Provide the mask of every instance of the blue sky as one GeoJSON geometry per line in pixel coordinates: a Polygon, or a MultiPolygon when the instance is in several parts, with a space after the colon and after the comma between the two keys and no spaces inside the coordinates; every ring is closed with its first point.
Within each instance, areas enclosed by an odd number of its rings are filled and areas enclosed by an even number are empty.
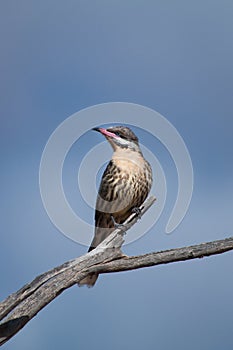
{"type": "MultiPolygon", "coordinates": [[[[233,4],[229,1],[100,1],[9,1],[1,1],[0,22],[1,50],[0,68],[1,74],[0,129],[1,175],[1,225],[2,229],[0,251],[1,280],[0,297],[4,298],[41,273],[65,261],[85,253],[86,248],[68,239],[53,226],[44,210],[40,195],[38,175],[41,155],[48,138],[57,126],[72,114],[86,107],[105,102],[117,101],[137,103],[154,109],[166,117],[177,129],[183,138],[192,158],[195,180],[193,196],[189,211],[180,226],[169,236],[163,232],[174,202],[176,179],[174,165],[162,146],[154,141],[155,153],[163,165],[168,184],[168,196],[164,212],[155,227],[141,239],[125,247],[124,251],[131,255],[223,238],[232,235],[233,123],[232,113],[233,107],[233,40],[233,4]]],[[[90,290],[73,288],[65,292],[35,317],[21,332],[5,345],[5,349],[36,349],[90,348],[103,349],[125,347],[133,348],[186,349],[188,343],[191,350],[196,348],[231,349],[233,345],[232,328],[233,319],[232,298],[232,252],[220,256],[119,274],[101,276],[95,288],[90,290]]],[[[84,136],[79,148],[73,148],[65,169],[65,180],[67,192],[77,210],[80,199],[75,189],[75,168],[79,160],[78,150],[83,154],[101,141],[101,137],[90,132],[84,136]]],[[[93,213],[89,210],[83,213],[92,220],[93,213]]],[[[143,140],[143,131],[137,135],[143,140]]]]}

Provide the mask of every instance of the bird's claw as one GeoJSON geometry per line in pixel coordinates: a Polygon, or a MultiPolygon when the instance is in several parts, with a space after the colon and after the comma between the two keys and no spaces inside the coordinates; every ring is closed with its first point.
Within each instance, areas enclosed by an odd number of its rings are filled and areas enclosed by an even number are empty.
{"type": "Polygon", "coordinates": [[[117,223],[112,215],[111,214],[111,218],[113,222],[115,228],[118,229],[119,229],[124,232],[125,235],[126,233],[126,229],[127,229],[126,225],[117,223]]]}
{"type": "Polygon", "coordinates": [[[142,215],[141,213],[142,211],[139,207],[135,207],[132,209],[132,213],[135,213],[137,215],[138,219],[141,219],[142,215]]]}

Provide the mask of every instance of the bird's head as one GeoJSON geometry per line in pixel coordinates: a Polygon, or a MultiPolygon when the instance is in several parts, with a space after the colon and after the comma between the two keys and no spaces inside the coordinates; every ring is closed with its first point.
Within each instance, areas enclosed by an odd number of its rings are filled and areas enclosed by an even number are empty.
{"type": "Polygon", "coordinates": [[[137,137],[130,128],[123,126],[115,126],[106,129],[102,128],[94,128],[93,130],[97,131],[104,135],[113,148],[114,152],[118,149],[125,149],[134,151],[141,152],[139,146],[138,138],[137,137]]]}

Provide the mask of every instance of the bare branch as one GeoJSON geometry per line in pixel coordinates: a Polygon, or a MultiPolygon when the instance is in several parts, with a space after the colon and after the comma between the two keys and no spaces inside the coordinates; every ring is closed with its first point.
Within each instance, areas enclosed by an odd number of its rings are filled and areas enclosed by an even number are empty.
{"type": "Polygon", "coordinates": [[[126,271],[133,270],[141,268],[148,267],[176,262],[201,258],[224,253],[228,251],[233,250],[233,237],[224,239],[205,243],[203,243],[196,245],[179,248],[163,251],[150,253],[144,255],[128,257],[123,257],[120,259],[103,264],[99,264],[98,266],[89,268],[88,271],[90,273],[94,271],[100,273],[105,273],[126,271]]]}
{"type": "MultiPolygon", "coordinates": [[[[131,257],[124,256],[120,249],[124,241],[124,235],[120,229],[117,229],[99,245],[96,249],[85,255],[63,264],[37,277],[30,283],[26,285],[17,292],[12,294],[4,301],[0,305],[0,320],[4,320],[0,327],[0,346],[13,336],[31,319],[42,309],[66,289],[79,282],[89,274],[94,272],[101,273],[107,273],[131,270],[174,262],[200,258],[211,255],[220,254],[233,249],[233,237],[217,241],[186,247],[131,257]]],[[[145,202],[141,208],[141,216],[145,213],[155,201],[155,197],[151,197],[145,202]]],[[[138,218],[134,213],[124,224],[127,230],[134,225],[138,218]]]]}

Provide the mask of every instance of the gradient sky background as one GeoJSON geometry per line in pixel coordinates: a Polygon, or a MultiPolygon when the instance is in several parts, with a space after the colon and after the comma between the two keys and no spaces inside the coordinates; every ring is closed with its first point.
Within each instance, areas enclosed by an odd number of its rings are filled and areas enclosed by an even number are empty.
{"type": "MultiPolygon", "coordinates": [[[[155,227],[142,238],[124,248],[124,252],[131,255],[203,242],[231,236],[233,224],[233,161],[233,68],[233,3],[229,1],[105,1],[23,1],[2,0],[0,7],[0,33],[1,39],[0,80],[1,94],[0,107],[1,129],[0,141],[1,163],[0,181],[1,189],[1,236],[0,255],[1,279],[0,298],[4,298],[41,273],[68,260],[85,253],[86,248],[68,239],[53,226],[44,210],[40,195],[38,177],[41,154],[50,135],[59,124],[72,114],[91,105],[113,101],[132,102],[150,107],[162,114],[175,126],[184,139],[192,158],[195,180],[193,196],[189,211],[180,226],[169,236],[164,231],[177,191],[175,168],[164,147],[154,141],[155,153],[163,166],[168,181],[168,197],[164,212],[155,227]]],[[[101,276],[95,288],[91,289],[73,287],[65,292],[43,310],[17,335],[2,348],[9,349],[117,349],[121,348],[140,349],[144,348],[171,349],[233,349],[233,309],[232,252],[224,255],[119,274],[101,276]]],[[[83,136],[83,141],[71,150],[65,169],[65,189],[76,210],[81,210],[75,176],[80,157],[92,147],[102,141],[100,135],[90,132],[83,136]]],[[[94,213],[89,210],[82,213],[91,221],[94,213]]],[[[143,141],[144,133],[139,131],[138,135],[143,141]]],[[[106,144],[106,152],[111,153],[106,144]]]]}

